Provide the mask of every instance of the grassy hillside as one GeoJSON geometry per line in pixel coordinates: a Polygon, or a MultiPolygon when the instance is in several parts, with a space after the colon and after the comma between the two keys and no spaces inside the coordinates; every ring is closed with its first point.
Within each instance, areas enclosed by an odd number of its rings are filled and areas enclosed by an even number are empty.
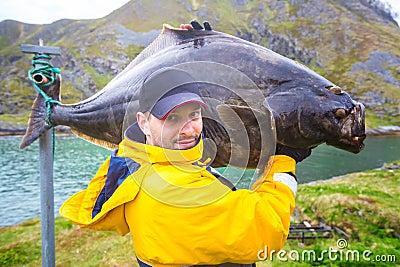
{"type": "Polygon", "coordinates": [[[160,32],[163,22],[176,26],[194,18],[200,21],[208,20],[215,30],[229,33],[264,46],[290,58],[300,61],[349,92],[355,99],[363,102],[367,108],[367,126],[374,127],[381,125],[400,125],[399,113],[400,97],[400,45],[398,41],[400,37],[400,29],[388,15],[365,0],[338,1],[320,0],[300,0],[292,1],[270,0],[242,0],[222,1],[200,0],[167,0],[162,2],[151,0],[133,0],[104,18],[93,20],[61,20],[48,25],[33,25],[12,21],[0,21],[0,78],[1,82],[0,115],[0,122],[9,120],[10,113],[18,121],[26,121],[34,94],[32,87],[28,81],[26,74],[30,67],[31,56],[21,54],[19,45],[23,43],[37,43],[39,38],[44,39],[45,45],[61,47],[62,55],[53,59],[53,63],[61,69],[63,77],[63,103],[72,103],[85,99],[101,89],[127,65],[160,32]]]}
{"type": "MultiPolygon", "coordinates": [[[[400,170],[399,161],[379,170],[373,170],[351,174],[332,180],[313,183],[300,186],[297,196],[297,219],[292,221],[306,220],[314,224],[324,221],[327,225],[339,227],[348,233],[347,247],[342,249],[338,248],[338,244],[342,244],[341,235],[333,234],[332,238],[306,240],[303,244],[298,240],[289,240],[284,247],[285,254],[275,255],[272,259],[256,264],[260,266],[308,266],[313,265],[336,266],[398,266],[400,259],[400,230],[399,226],[400,216],[400,209],[398,204],[400,200],[400,170]],[[324,251],[330,249],[336,251],[330,258],[324,251]],[[311,252],[315,252],[317,256],[313,259],[311,252]],[[363,256],[364,251],[372,251],[363,256]],[[297,254],[300,260],[290,260],[295,259],[297,254]],[[303,261],[300,255],[305,255],[303,261]]],[[[131,235],[121,237],[114,233],[83,230],[61,218],[56,218],[56,266],[137,266],[133,249],[131,235]]],[[[18,225],[0,229],[0,266],[41,266],[41,251],[40,222],[37,218],[18,225]]]]}

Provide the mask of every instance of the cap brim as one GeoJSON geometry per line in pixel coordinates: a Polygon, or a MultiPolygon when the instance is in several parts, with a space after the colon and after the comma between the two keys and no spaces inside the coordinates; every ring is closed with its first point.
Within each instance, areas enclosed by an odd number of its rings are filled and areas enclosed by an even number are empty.
{"type": "Polygon", "coordinates": [[[170,114],[178,108],[184,105],[192,103],[196,103],[208,110],[208,106],[204,102],[200,96],[194,93],[188,92],[184,92],[182,93],[176,94],[165,97],[159,100],[154,106],[151,111],[152,115],[161,120],[163,120],[167,118],[169,114],[170,114]]]}

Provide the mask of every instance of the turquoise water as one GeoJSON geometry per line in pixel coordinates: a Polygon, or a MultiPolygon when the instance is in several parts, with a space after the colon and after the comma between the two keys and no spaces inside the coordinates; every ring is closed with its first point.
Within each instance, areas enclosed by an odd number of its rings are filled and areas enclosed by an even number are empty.
{"type": "Polygon", "coordinates": [[[389,136],[385,137],[368,137],[365,142],[366,146],[359,154],[354,154],[326,145],[321,145],[314,149],[311,157],[298,164],[297,175],[300,183],[305,183],[317,180],[326,179],[348,173],[378,168],[382,166],[385,163],[400,159],[400,136],[389,136]]]}
{"type": "MultiPolygon", "coordinates": [[[[0,159],[0,226],[12,225],[40,216],[39,160],[38,141],[23,150],[19,150],[21,136],[10,136],[8,137],[0,137],[0,151],[3,156],[0,159]]],[[[367,138],[365,150],[358,154],[352,154],[335,148],[321,145],[314,150],[312,156],[298,165],[297,175],[300,183],[304,183],[317,180],[326,179],[347,173],[380,167],[386,162],[400,159],[400,137],[381,137],[367,138]]],[[[73,136],[57,136],[54,166],[54,191],[55,215],[58,216],[58,209],[67,198],[78,191],[84,189],[101,164],[111,152],[73,136]]],[[[238,181],[235,170],[230,170],[226,175],[232,175],[231,180],[238,181]]],[[[249,179],[244,178],[238,183],[238,187],[246,187],[249,179]]],[[[252,175],[248,170],[245,175],[252,175]]]]}
{"type": "MultiPolygon", "coordinates": [[[[23,221],[29,219],[40,216],[40,198],[39,175],[39,153],[38,146],[39,142],[36,142],[23,150],[19,150],[19,145],[23,137],[17,136],[0,137],[0,149],[2,156],[0,159],[0,194],[2,201],[0,201],[0,226],[12,225],[23,221]]],[[[58,210],[61,205],[69,196],[86,187],[89,181],[100,165],[111,151],[99,147],[72,136],[56,136],[56,148],[54,160],[54,191],[55,213],[58,217],[58,210]]]]}

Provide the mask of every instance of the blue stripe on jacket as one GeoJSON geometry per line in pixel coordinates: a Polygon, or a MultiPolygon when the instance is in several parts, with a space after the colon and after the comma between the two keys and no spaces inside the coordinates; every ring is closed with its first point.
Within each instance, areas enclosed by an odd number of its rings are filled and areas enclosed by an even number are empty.
{"type": "Polygon", "coordinates": [[[98,197],[94,207],[92,211],[92,219],[100,212],[103,205],[112,195],[118,187],[127,177],[139,169],[140,164],[129,158],[116,156],[118,150],[115,150],[111,156],[105,184],[99,196],[98,197]]]}

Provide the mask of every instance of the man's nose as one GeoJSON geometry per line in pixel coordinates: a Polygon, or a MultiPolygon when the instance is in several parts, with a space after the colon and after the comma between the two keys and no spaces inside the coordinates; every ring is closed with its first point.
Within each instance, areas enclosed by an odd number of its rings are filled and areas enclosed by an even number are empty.
{"type": "Polygon", "coordinates": [[[182,127],[180,133],[185,135],[189,136],[193,135],[194,131],[194,127],[193,122],[192,120],[189,120],[185,122],[182,127]]]}

